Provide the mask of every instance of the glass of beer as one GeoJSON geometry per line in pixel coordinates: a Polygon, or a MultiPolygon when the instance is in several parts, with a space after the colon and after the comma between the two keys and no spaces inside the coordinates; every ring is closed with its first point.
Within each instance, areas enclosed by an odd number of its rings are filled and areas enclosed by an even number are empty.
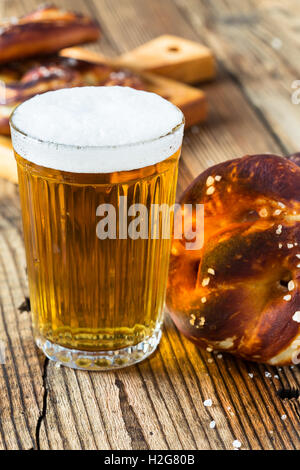
{"type": "Polygon", "coordinates": [[[155,94],[123,87],[83,87],[55,91],[36,96],[17,107],[11,118],[11,131],[14,150],[17,162],[32,316],[35,340],[47,357],[69,367],[88,370],[104,370],[128,366],[143,360],[156,349],[161,336],[172,230],[172,211],[166,218],[164,209],[173,208],[175,197],[178,166],[184,126],[183,114],[177,107],[155,94]]]}

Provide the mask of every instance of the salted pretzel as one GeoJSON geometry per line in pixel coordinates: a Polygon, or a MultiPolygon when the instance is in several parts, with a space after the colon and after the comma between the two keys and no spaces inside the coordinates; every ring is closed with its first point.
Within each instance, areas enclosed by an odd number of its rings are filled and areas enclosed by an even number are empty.
{"type": "Polygon", "coordinates": [[[272,155],[252,155],[219,164],[208,169],[198,176],[181,197],[180,204],[204,204],[204,247],[194,251],[186,249],[185,240],[174,239],[172,250],[167,298],[167,304],[172,317],[179,329],[196,344],[209,350],[223,350],[249,360],[277,365],[300,363],[300,167],[293,162],[299,162],[299,156],[295,155],[289,159],[272,155]]]}
{"type": "Polygon", "coordinates": [[[138,76],[126,70],[116,69],[104,63],[97,63],[59,56],[54,56],[49,58],[29,59],[27,61],[17,62],[0,67],[0,80],[2,83],[2,88],[0,85],[0,134],[9,134],[9,118],[14,108],[20,103],[37,94],[43,93],[47,91],[63,88],[83,86],[109,86],[113,85],[126,86],[138,89],[143,89],[143,82],[138,76]]]}
{"type": "Polygon", "coordinates": [[[299,153],[295,153],[288,156],[287,158],[291,161],[295,163],[300,167],[300,153],[298,152],[299,153]]]}
{"type": "Polygon", "coordinates": [[[0,23],[0,64],[7,63],[12,61],[40,55],[51,54],[58,51],[63,48],[96,40],[100,37],[100,28],[96,21],[85,15],[61,10],[53,5],[44,5],[33,12],[20,18],[13,18],[6,22],[0,23]]]}

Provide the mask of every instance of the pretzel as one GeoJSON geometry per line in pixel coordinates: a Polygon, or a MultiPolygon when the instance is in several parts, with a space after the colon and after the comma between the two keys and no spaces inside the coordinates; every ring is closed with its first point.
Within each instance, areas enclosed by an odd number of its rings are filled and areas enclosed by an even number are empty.
{"type": "Polygon", "coordinates": [[[91,41],[97,40],[100,35],[100,29],[98,23],[94,20],[84,15],[61,10],[52,5],[46,5],[40,7],[35,11],[19,19],[14,18],[9,21],[0,24],[0,64],[6,63],[12,61],[40,55],[52,54],[63,48],[91,41]]]}
{"type": "Polygon", "coordinates": [[[295,155],[291,160],[273,155],[252,155],[219,164],[203,172],[184,193],[180,200],[181,204],[204,204],[204,247],[196,251],[186,249],[184,240],[174,240],[172,250],[167,298],[167,305],[174,321],[180,330],[198,346],[227,351],[245,359],[276,365],[298,363],[300,354],[300,167],[291,161],[299,158],[295,155]]]}
{"type": "Polygon", "coordinates": [[[109,86],[114,85],[127,86],[139,89],[143,89],[143,82],[138,76],[126,70],[119,70],[103,63],[96,63],[70,58],[59,56],[54,56],[49,58],[33,59],[21,62],[17,62],[4,66],[0,70],[0,79],[4,85],[0,91],[0,134],[9,134],[9,118],[13,110],[17,105],[33,96],[47,91],[70,87],[87,86],[109,86]]]}
{"type": "Polygon", "coordinates": [[[292,154],[287,157],[289,160],[293,162],[299,166],[300,166],[300,154],[299,152],[297,153],[292,154]]]}

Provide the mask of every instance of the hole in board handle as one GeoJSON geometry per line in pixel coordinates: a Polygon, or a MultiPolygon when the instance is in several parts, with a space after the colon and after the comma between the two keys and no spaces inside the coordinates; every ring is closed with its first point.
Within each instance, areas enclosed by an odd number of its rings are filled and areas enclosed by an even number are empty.
{"type": "Polygon", "coordinates": [[[181,49],[177,46],[170,46],[167,48],[168,52],[169,52],[173,53],[181,51],[179,50],[181,49]]]}

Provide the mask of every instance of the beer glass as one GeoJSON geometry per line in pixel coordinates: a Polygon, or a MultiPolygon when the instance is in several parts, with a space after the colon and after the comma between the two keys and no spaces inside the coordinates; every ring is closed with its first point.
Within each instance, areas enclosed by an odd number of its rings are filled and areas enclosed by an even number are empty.
{"type": "Polygon", "coordinates": [[[154,94],[120,87],[85,87],[46,93],[31,99],[19,106],[11,116],[11,131],[18,172],[32,316],[35,340],[47,357],[64,365],[77,369],[102,370],[124,367],[143,360],[155,350],[161,337],[171,238],[164,226],[172,223],[172,213],[165,217],[162,209],[171,208],[175,201],[177,175],[184,123],[183,115],[175,106],[154,94]]]}

